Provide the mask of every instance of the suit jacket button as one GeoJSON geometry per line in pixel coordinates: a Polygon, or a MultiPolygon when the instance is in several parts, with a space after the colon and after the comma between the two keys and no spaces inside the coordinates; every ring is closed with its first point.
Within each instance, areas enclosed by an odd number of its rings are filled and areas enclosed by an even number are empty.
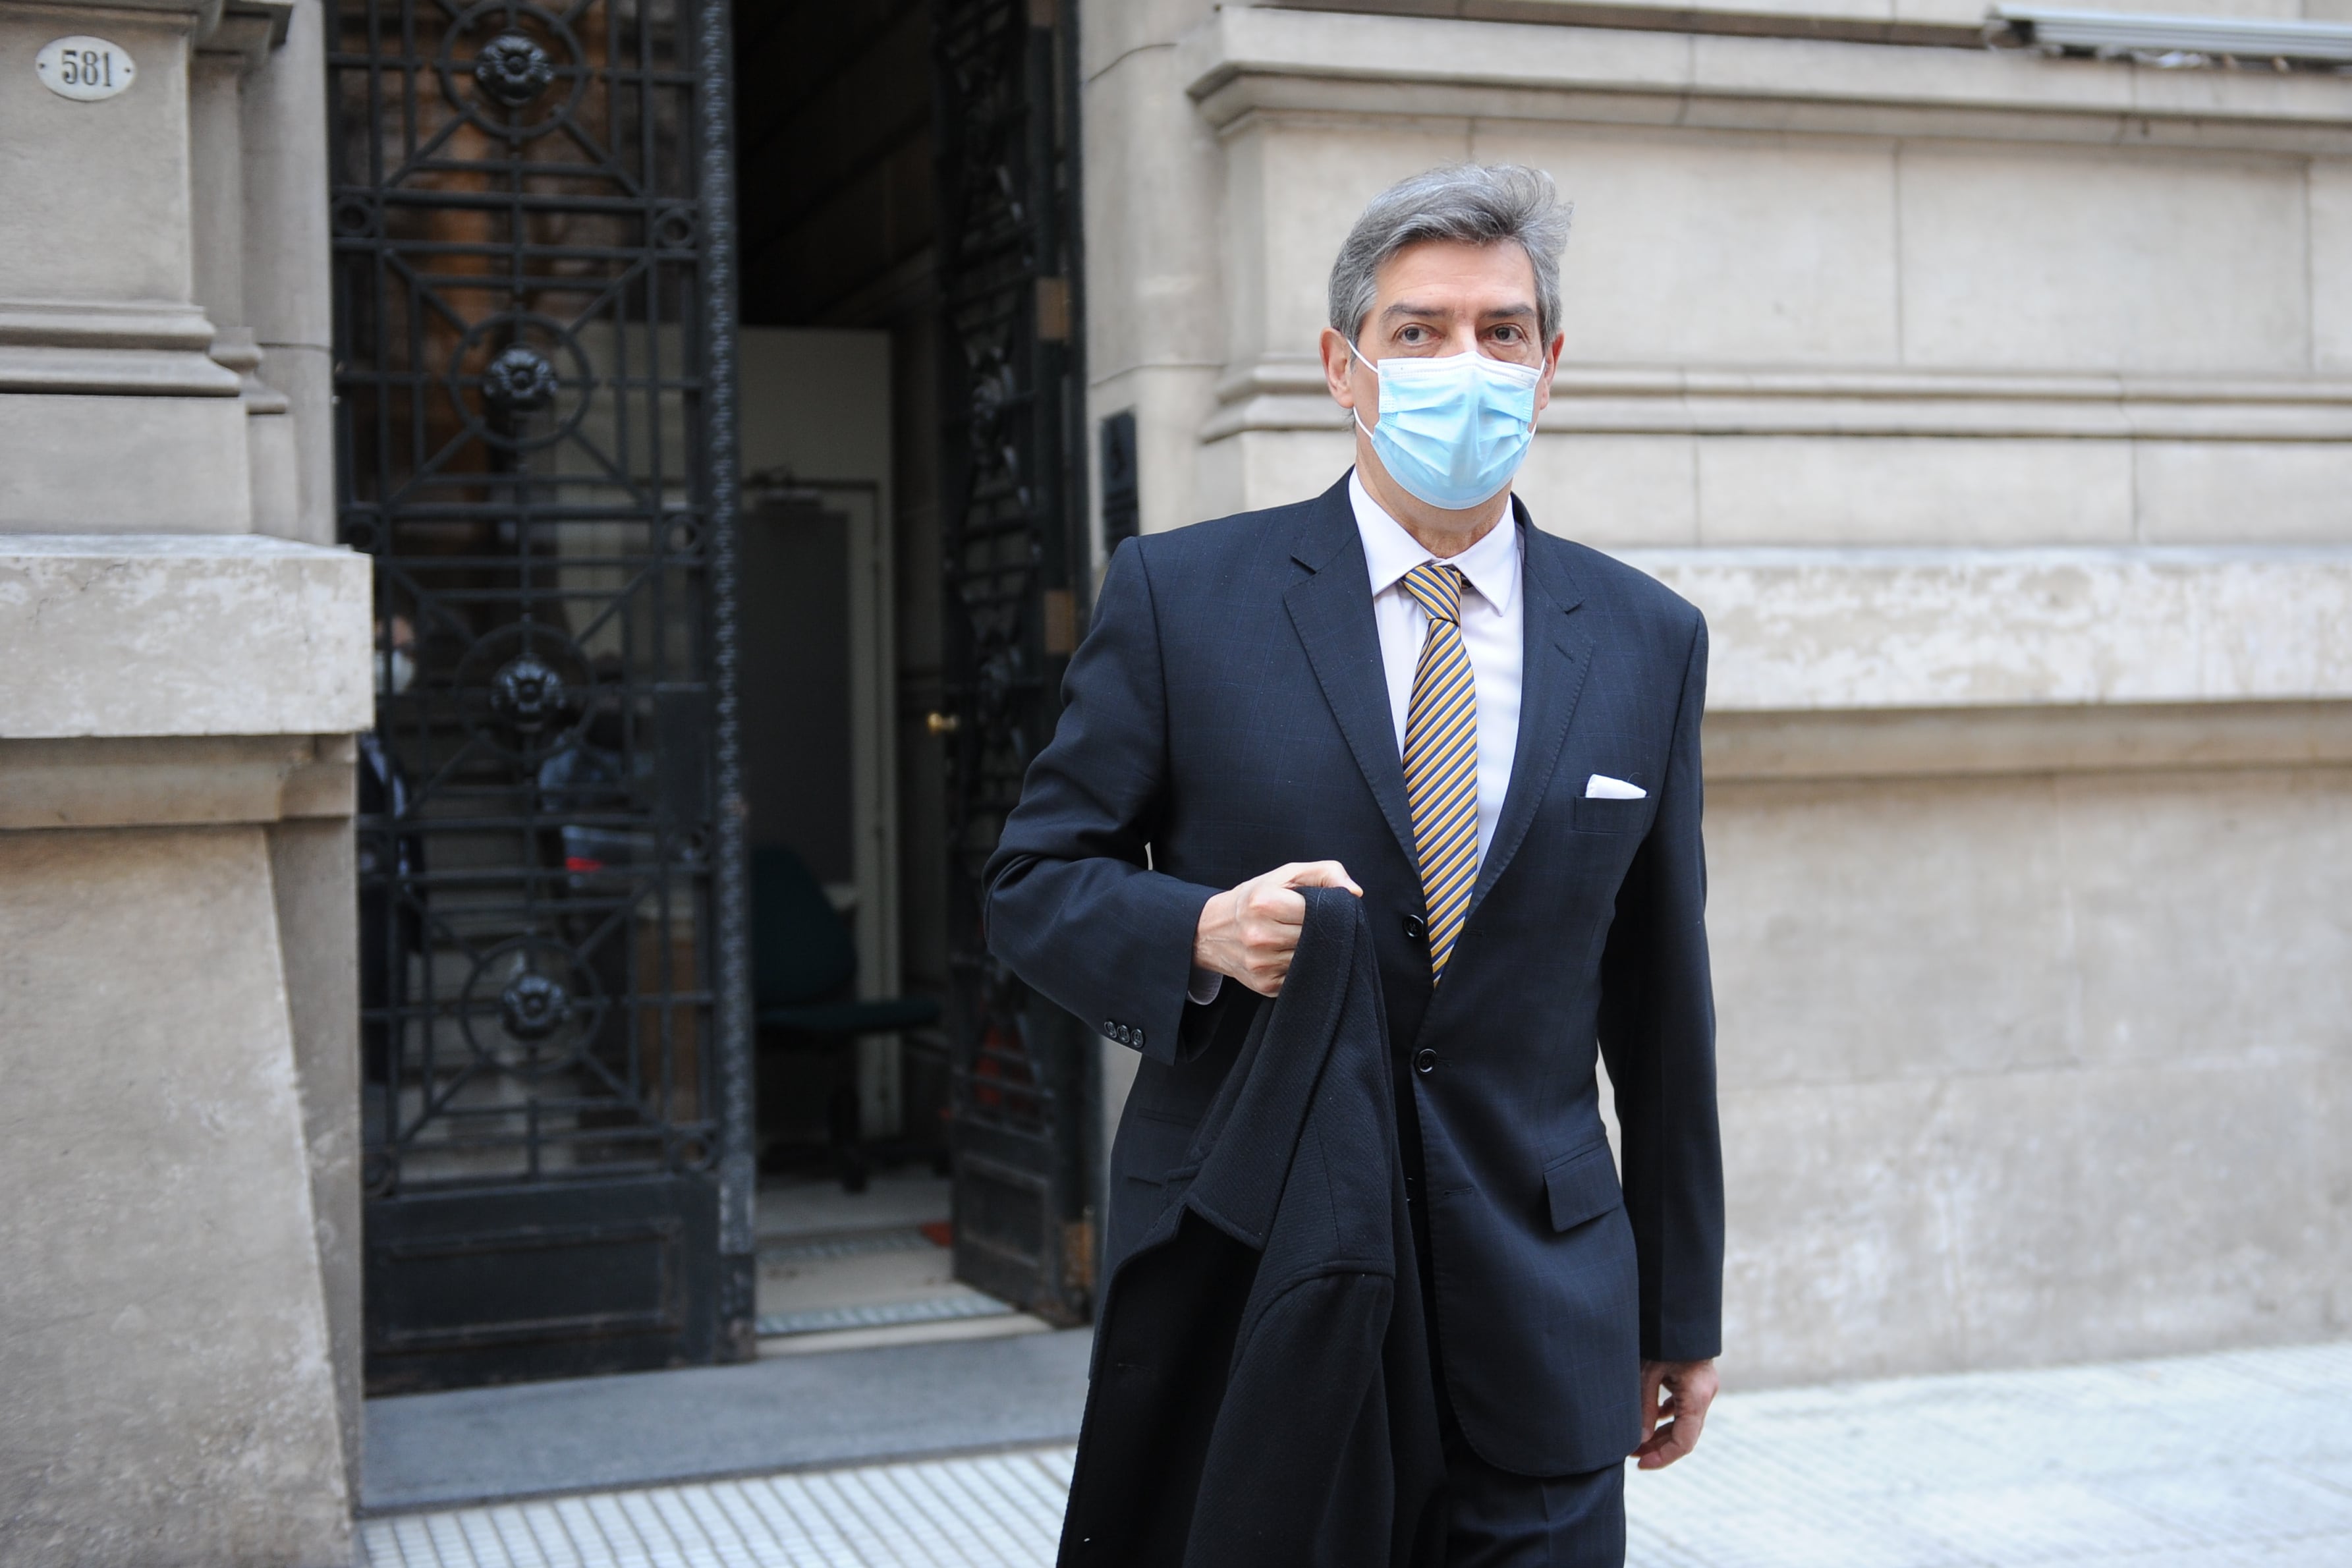
{"type": "Polygon", "coordinates": [[[1143,1048],[1145,1042],[1145,1033],[1140,1026],[1136,1026],[1129,1030],[1132,1037],[1129,1043],[1138,1049],[1143,1048]]]}
{"type": "Polygon", "coordinates": [[[1102,1024],[1102,1033],[1115,1041],[1120,1037],[1120,1026],[1114,1021],[1107,1020],[1102,1024]]]}
{"type": "Polygon", "coordinates": [[[1433,1073],[1439,1062],[1438,1053],[1433,1048],[1423,1047],[1415,1053],[1412,1061],[1413,1068],[1419,1073],[1425,1076],[1433,1073]]]}
{"type": "Polygon", "coordinates": [[[1417,942],[1426,940],[1426,926],[1422,918],[1407,914],[1403,919],[1402,923],[1404,934],[1409,941],[1417,942]]]}

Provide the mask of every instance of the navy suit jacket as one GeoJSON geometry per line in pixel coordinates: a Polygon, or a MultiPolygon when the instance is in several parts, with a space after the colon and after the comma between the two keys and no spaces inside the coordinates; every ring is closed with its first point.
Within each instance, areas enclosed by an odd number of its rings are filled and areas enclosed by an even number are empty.
{"type": "Polygon", "coordinates": [[[1417,1112],[1436,1342],[1447,1394],[1468,1445],[1492,1465],[1526,1475],[1559,1476],[1618,1463],[1640,1438],[1639,1360],[1707,1358],[1719,1351],[1722,1207],[1701,831],[1700,729],[1707,639],[1699,612],[1654,580],[1598,552],[1538,531],[1513,501],[1524,548],[1525,637],[1520,734],[1507,797],[1443,984],[1432,985],[1411,819],[1360,536],[1344,479],[1317,500],[1129,541],[1112,558],[1087,637],[1070,663],[1057,732],[1034,763],[987,873],[990,947],[1028,984],[1144,1056],[1114,1147],[1106,1274],[1165,1206],[1162,1190],[1236,1053],[1256,998],[1231,979],[1206,1009],[1187,999],[1196,922],[1206,898],[1287,861],[1339,859],[1365,889],[1392,1052],[1417,1112]],[[1606,1058],[1621,1128],[1622,1184],[1603,1138],[1595,1052],[1606,1058]],[[1638,800],[1585,798],[1595,773],[1643,786],[1638,800]]]}

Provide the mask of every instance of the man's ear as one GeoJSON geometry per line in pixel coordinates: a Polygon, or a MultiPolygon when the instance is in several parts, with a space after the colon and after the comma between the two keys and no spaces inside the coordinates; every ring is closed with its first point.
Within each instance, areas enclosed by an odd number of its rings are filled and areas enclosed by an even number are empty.
{"type": "Polygon", "coordinates": [[[1539,415],[1549,406],[1550,385],[1564,350],[1565,335],[1563,331],[1556,334],[1546,348],[1541,373],[1536,390],[1534,410],[1539,415]]]}
{"type": "Polygon", "coordinates": [[[1320,333],[1319,347],[1327,381],[1327,389],[1340,407],[1353,411],[1357,405],[1350,377],[1352,366],[1348,339],[1335,329],[1326,327],[1320,333]]]}

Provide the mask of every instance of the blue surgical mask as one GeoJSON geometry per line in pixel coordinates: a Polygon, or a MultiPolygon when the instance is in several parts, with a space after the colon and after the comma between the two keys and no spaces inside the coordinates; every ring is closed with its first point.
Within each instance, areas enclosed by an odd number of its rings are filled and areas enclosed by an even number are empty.
{"type": "Polygon", "coordinates": [[[1442,357],[1400,357],[1363,362],[1380,379],[1379,423],[1364,427],[1388,472],[1406,491],[1433,507],[1454,510],[1467,510],[1496,495],[1507,485],[1524,459],[1533,435],[1538,368],[1496,359],[1473,352],[1442,357]]]}

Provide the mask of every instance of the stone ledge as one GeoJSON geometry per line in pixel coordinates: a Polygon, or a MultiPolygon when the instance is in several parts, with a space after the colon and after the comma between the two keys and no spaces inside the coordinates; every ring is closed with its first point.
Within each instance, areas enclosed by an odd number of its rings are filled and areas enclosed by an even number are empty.
{"type": "MultiPolygon", "coordinates": [[[[1556,374],[1538,437],[1580,434],[1788,435],[2332,442],[2352,441],[2352,381],[2336,377],[2160,376],[2103,374],[2028,374],[1965,372],[1563,364],[1556,374]]],[[[1224,373],[1214,392],[1222,408],[1201,429],[1203,443],[1255,430],[1345,430],[1349,418],[1330,401],[1318,360],[1304,354],[1270,354],[1224,373]]]]}
{"type": "Polygon", "coordinates": [[[1879,44],[1228,7],[1180,41],[1180,74],[1206,120],[1223,129],[1253,113],[1441,116],[1880,135],[1978,136],[2007,140],[2340,153],[2352,148],[2352,114],[2337,78],[2312,73],[2168,71],[2116,62],[2046,58],[2020,51],[1885,47],[1879,44]]]}
{"type": "Polygon", "coordinates": [[[1244,5],[1264,8],[1467,19],[1477,21],[1819,38],[1931,47],[1981,47],[1986,34],[1985,7],[1979,0],[1906,0],[1898,16],[1889,0],[1808,0],[1792,5],[1738,0],[1731,4],[1695,5],[1689,0],[1242,0],[1244,5]]]}
{"type": "Polygon", "coordinates": [[[355,806],[355,746],[350,735],[40,740],[0,740],[0,830],[173,826],[258,825],[308,817],[349,817],[355,806]]]}
{"type": "Polygon", "coordinates": [[[1709,711],[1703,731],[1704,770],[1707,785],[1780,781],[2352,767],[2352,701],[2300,703],[2220,703],[1820,712],[1709,711]]]}
{"type": "Polygon", "coordinates": [[[1929,549],[1766,548],[1626,551],[1621,558],[1665,583],[1707,614],[1712,633],[1709,712],[1783,712],[2157,704],[2344,701],[2352,699],[2352,546],[2304,548],[1929,549]]]}
{"type": "Polygon", "coordinates": [[[358,553],[257,535],[0,535],[0,738],[17,740],[87,737],[303,736],[351,733],[373,727],[371,562],[358,553]]]}

